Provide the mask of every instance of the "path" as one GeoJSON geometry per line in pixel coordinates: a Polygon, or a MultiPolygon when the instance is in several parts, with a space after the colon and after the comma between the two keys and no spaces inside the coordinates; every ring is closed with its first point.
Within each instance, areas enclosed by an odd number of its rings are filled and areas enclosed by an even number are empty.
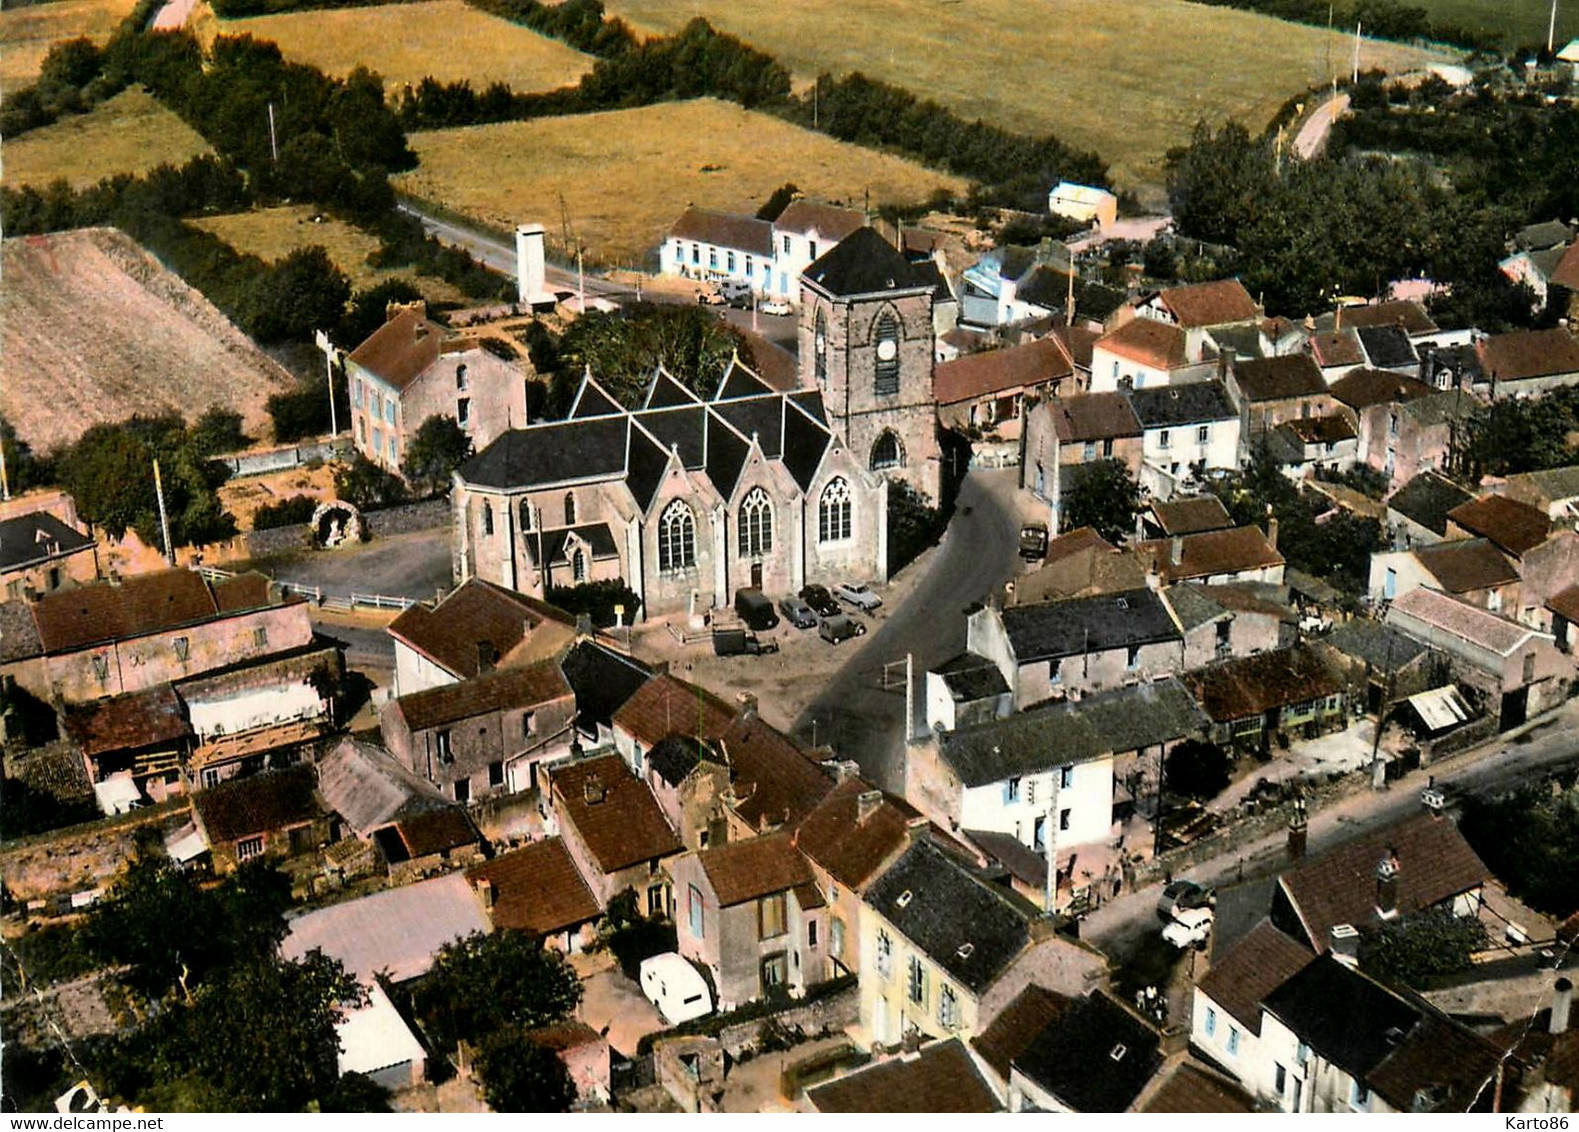
{"type": "Polygon", "coordinates": [[[1346,112],[1350,104],[1350,96],[1346,91],[1325,100],[1317,106],[1302,125],[1294,140],[1294,151],[1302,159],[1310,161],[1324,146],[1333,123],[1346,112]]]}

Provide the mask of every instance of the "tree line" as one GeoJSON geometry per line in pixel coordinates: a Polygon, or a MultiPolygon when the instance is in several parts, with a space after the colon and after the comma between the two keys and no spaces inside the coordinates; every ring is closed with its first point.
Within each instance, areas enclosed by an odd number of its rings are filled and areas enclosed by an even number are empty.
{"type": "Polygon", "coordinates": [[[1368,37],[1401,41],[1425,39],[1452,44],[1471,50],[1494,50],[1501,45],[1504,36],[1485,27],[1472,26],[1434,17],[1425,8],[1389,0],[1359,0],[1334,5],[1327,0],[1201,0],[1208,4],[1251,11],[1281,19],[1313,26],[1352,30],[1358,23],[1368,37]]]}

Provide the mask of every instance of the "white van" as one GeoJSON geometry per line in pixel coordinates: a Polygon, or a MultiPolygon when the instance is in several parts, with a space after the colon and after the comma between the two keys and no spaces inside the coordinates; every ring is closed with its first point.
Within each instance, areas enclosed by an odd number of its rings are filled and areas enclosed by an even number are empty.
{"type": "Polygon", "coordinates": [[[713,1008],[707,983],[691,964],[676,952],[668,952],[641,961],[639,975],[643,993],[658,1009],[668,1024],[674,1025],[710,1014],[713,1008]]]}

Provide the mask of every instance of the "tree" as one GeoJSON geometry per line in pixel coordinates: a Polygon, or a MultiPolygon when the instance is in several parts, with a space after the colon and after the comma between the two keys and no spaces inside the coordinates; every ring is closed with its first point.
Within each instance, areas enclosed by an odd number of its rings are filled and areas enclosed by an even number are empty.
{"type": "Polygon", "coordinates": [[[889,482],[887,510],[888,560],[891,575],[908,564],[940,539],[946,524],[939,508],[934,506],[929,496],[905,481],[896,479],[889,482]]]}
{"type": "Polygon", "coordinates": [[[110,424],[100,424],[89,427],[59,462],[61,483],[73,497],[80,515],[90,523],[103,528],[112,538],[118,539],[142,517],[155,511],[157,507],[152,474],[152,459],[144,444],[122,426],[110,424]]]}
{"type": "Polygon", "coordinates": [[[1062,525],[1067,531],[1088,525],[1110,542],[1119,543],[1133,536],[1135,520],[1142,507],[1141,487],[1122,462],[1110,459],[1079,466],[1062,501],[1062,525]]]}
{"type": "Polygon", "coordinates": [[[1204,801],[1217,796],[1229,784],[1229,758],[1224,750],[1210,743],[1190,738],[1181,743],[1167,754],[1164,764],[1165,781],[1168,791],[1204,801]]]}
{"type": "Polygon", "coordinates": [[[528,1041],[518,1028],[511,1027],[493,1034],[481,1044],[477,1061],[487,1103],[495,1112],[566,1112],[577,1098],[577,1090],[564,1064],[554,1051],[528,1041]]]}
{"type": "Polygon", "coordinates": [[[253,529],[259,531],[308,523],[320,503],[316,498],[298,494],[273,504],[269,504],[259,507],[253,514],[253,529]]]}
{"type": "Polygon", "coordinates": [[[332,1089],[321,1098],[320,1111],[326,1113],[391,1113],[388,1090],[363,1073],[350,1072],[341,1076],[332,1089]]]}
{"type": "Polygon", "coordinates": [[[17,435],[13,426],[4,417],[0,415],[0,448],[3,452],[7,483],[11,492],[20,493],[51,482],[55,473],[52,462],[36,455],[30,446],[17,435]]]}
{"type": "Polygon", "coordinates": [[[248,292],[242,315],[245,328],[262,343],[311,340],[314,331],[331,329],[341,324],[351,293],[350,280],[332,261],[322,246],[295,249],[254,281],[248,292]]]}
{"type": "Polygon", "coordinates": [[[739,332],[702,307],[643,303],[625,307],[614,313],[592,313],[576,319],[557,344],[559,369],[555,376],[552,403],[559,416],[566,413],[587,367],[615,399],[627,407],[637,407],[659,365],[699,396],[710,397],[732,357],[737,355],[748,366],[755,362],[749,345],[739,332]]]}
{"type": "Polygon", "coordinates": [[[208,457],[245,448],[250,441],[242,429],[242,418],[240,413],[220,405],[213,405],[203,413],[189,431],[194,450],[201,456],[208,457]]]}
{"type": "Polygon", "coordinates": [[[581,999],[582,989],[579,979],[560,953],[544,950],[540,942],[520,932],[504,931],[487,934],[476,934],[444,946],[414,996],[414,1007],[430,1038],[442,1049],[453,1049],[462,1040],[475,1043],[508,1027],[531,1029],[561,1021],[572,1012],[581,999]]]}
{"type": "Polygon", "coordinates": [[[641,602],[637,594],[621,579],[607,579],[566,587],[550,587],[548,598],[550,603],[571,614],[587,613],[592,619],[595,626],[606,628],[616,624],[615,605],[623,606],[625,625],[633,624],[641,602]]]}
{"type": "Polygon", "coordinates": [[[408,497],[405,485],[399,477],[386,471],[358,452],[350,464],[337,467],[334,477],[337,498],[347,501],[363,511],[402,502],[408,497]]]}
{"type": "Polygon", "coordinates": [[[356,292],[337,333],[338,340],[349,348],[354,348],[370,336],[387,321],[389,304],[394,303],[409,303],[421,299],[421,293],[408,279],[396,277],[381,282],[366,290],[356,292]]]}
{"type": "Polygon", "coordinates": [[[1420,989],[1431,979],[1468,970],[1472,965],[1472,955],[1486,946],[1486,930],[1476,916],[1460,917],[1445,909],[1430,909],[1367,930],[1360,939],[1359,959],[1362,970],[1385,982],[1398,983],[1420,989]]]}
{"type": "Polygon", "coordinates": [[[448,492],[453,472],[473,453],[472,440],[452,416],[436,414],[424,420],[408,443],[402,465],[402,473],[417,494],[428,497],[448,492]]]}
{"type": "Polygon", "coordinates": [[[1555,795],[1545,784],[1531,784],[1509,795],[1493,798],[1469,798],[1465,804],[1460,830],[1492,872],[1506,883],[1511,894],[1539,911],[1561,918],[1579,907],[1579,870],[1573,867],[1579,856],[1579,789],[1572,787],[1555,795]]]}
{"type": "Polygon", "coordinates": [[[761,206],[756,214],[756,218],[771,222],[777,220],[784,210],[800,193],[799,187],[792,182],[787,182],[774,191],[761,206]]]}

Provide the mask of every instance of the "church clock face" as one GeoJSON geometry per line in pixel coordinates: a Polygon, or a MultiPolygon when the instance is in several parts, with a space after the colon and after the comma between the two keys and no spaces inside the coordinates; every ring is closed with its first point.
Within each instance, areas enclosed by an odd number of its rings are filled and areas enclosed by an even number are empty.
{"type": "Polygon", "coordinates": [[[883,361],[890,361],[897,357],[898,350],[897,343],[890,339],[884,339],[878,343],[876,351],[877,357],[883,361]]]}

